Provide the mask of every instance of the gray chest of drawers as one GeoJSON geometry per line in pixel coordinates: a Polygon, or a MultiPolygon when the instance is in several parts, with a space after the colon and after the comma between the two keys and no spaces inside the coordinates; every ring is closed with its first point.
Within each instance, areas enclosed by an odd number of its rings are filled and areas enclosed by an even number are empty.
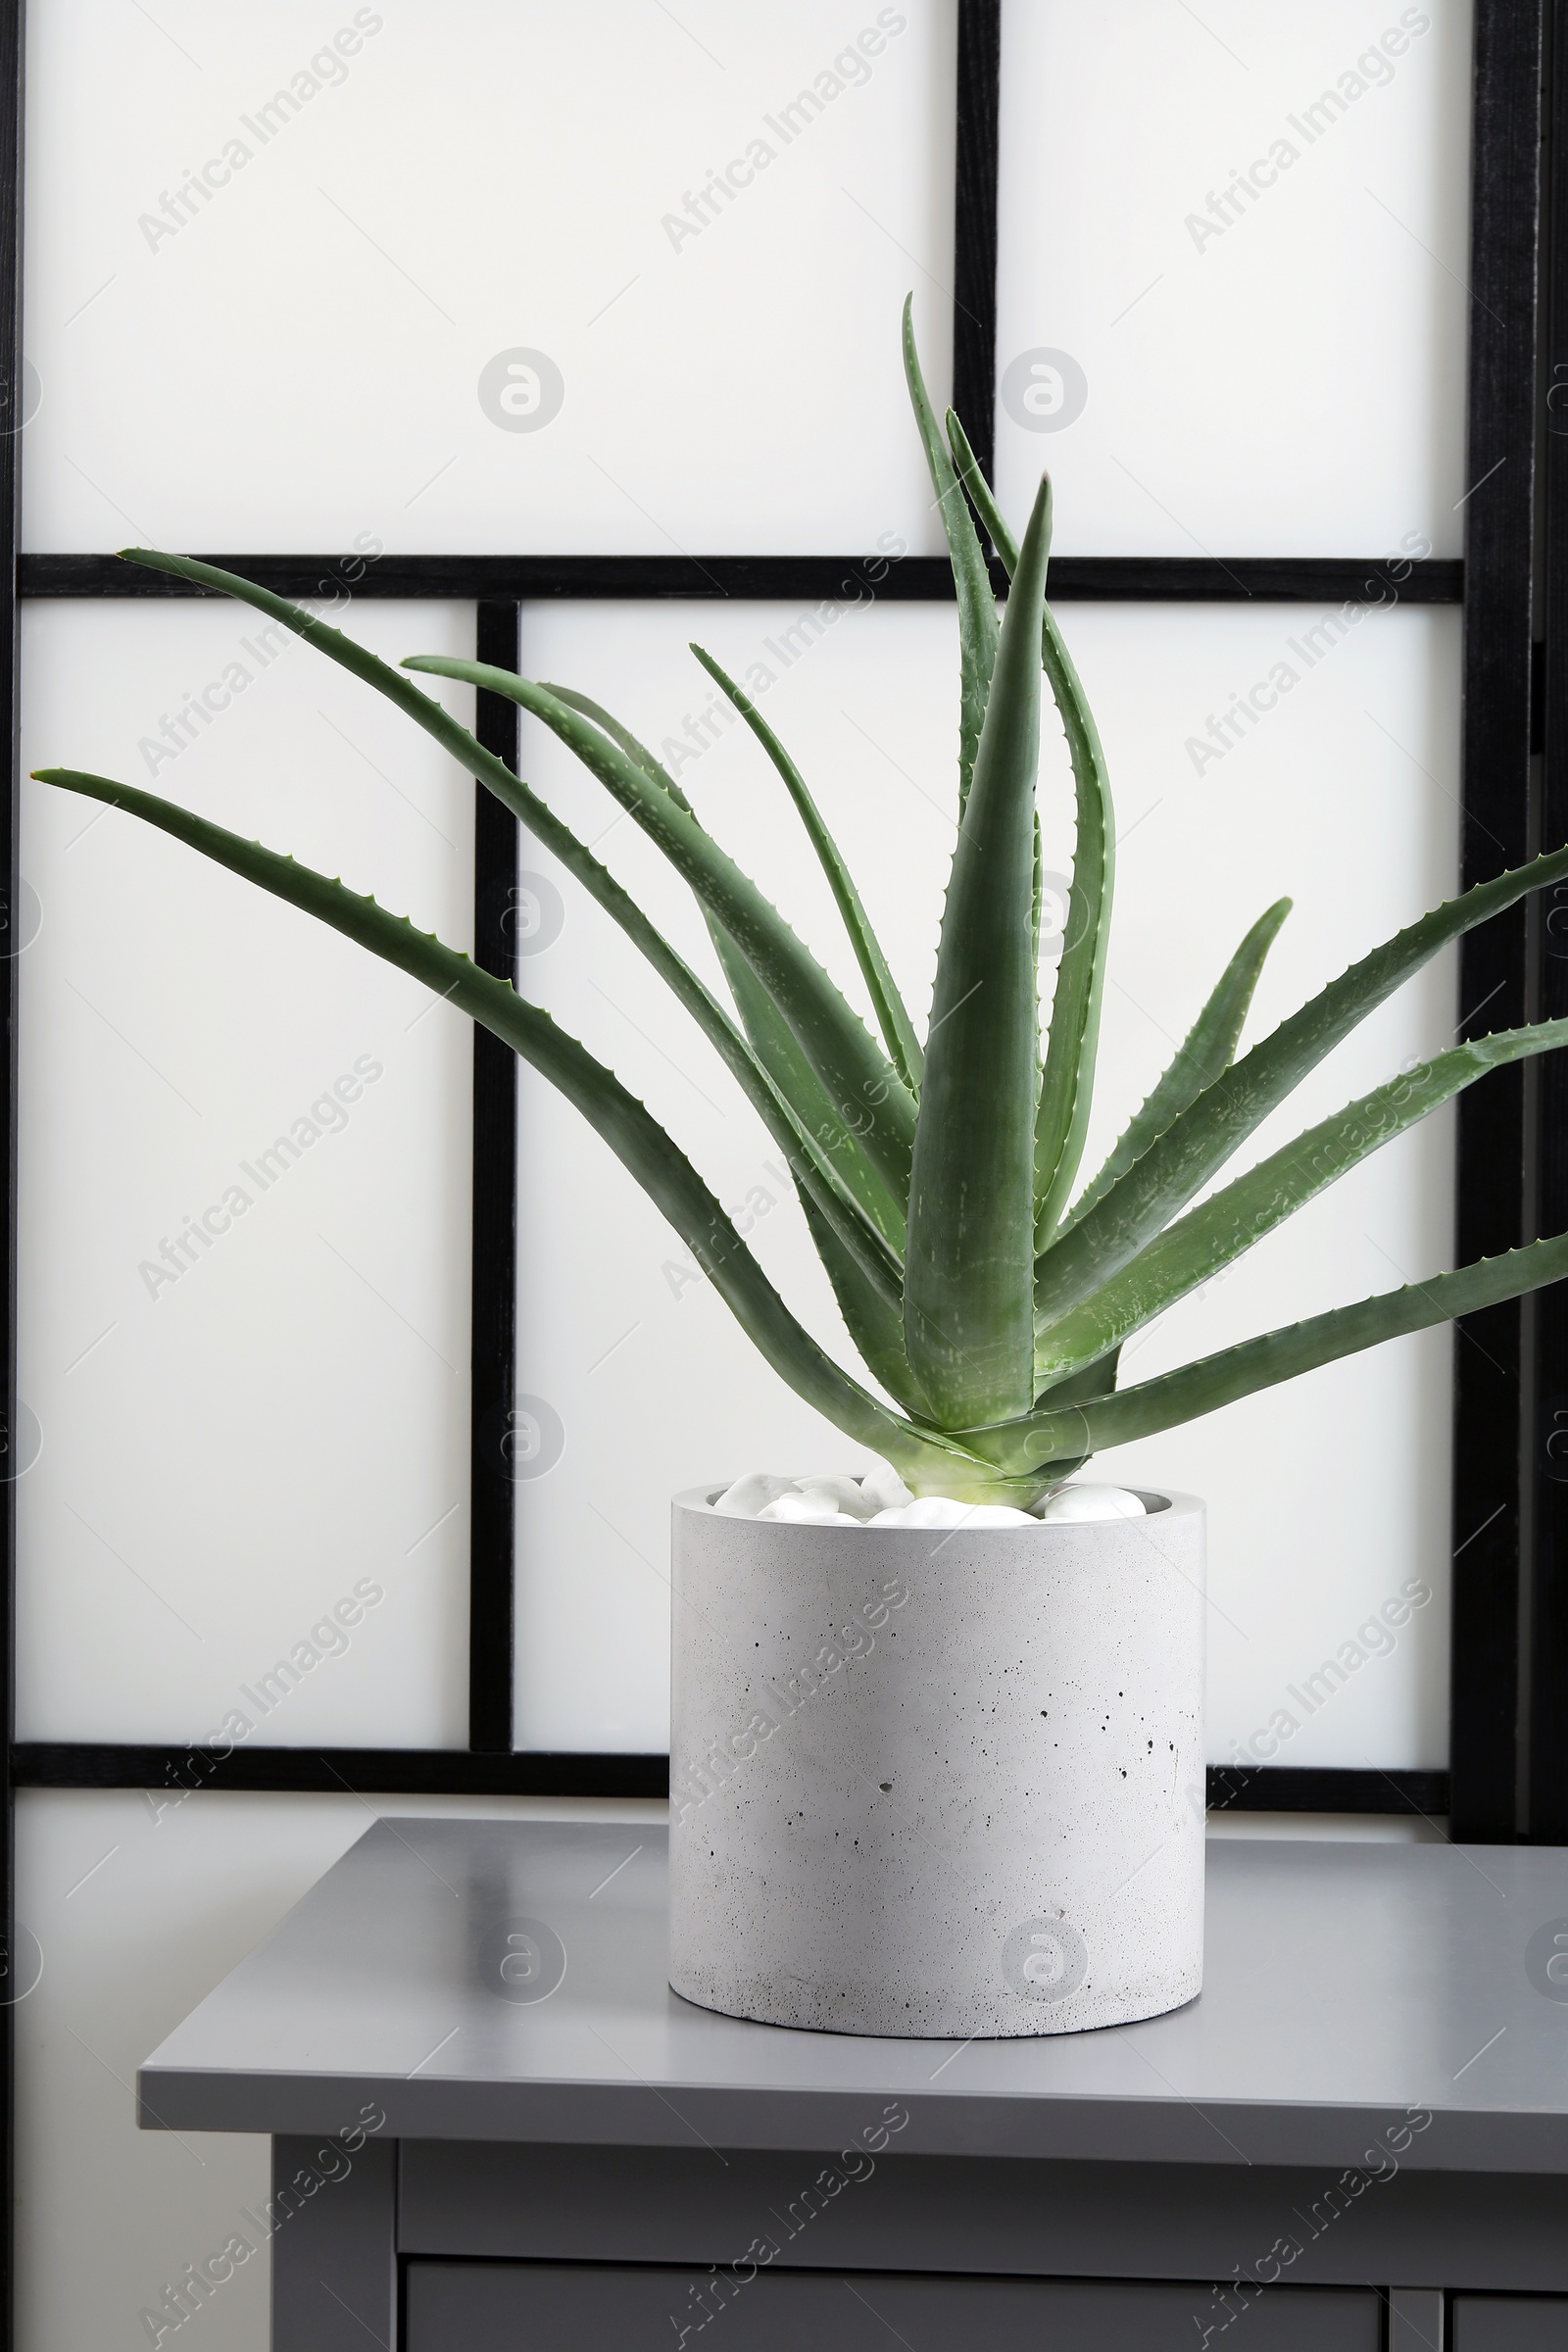
{"type": "Polygon", "coordinates": [[[324,2352],[373,2337],[391,2352],[619,2352],[640,2344],[758,2352],[1014,2343],[1065,2352],[1568,2352],[1568,1855],[1553,1850],[1227,1839],[1210,1845],[1205,1991],[1184,2012],[1112,2032],[1022,2042],[930,2043],[800,2034],[713,2016],[679,2001],[664,1984],[664,1834],[630,1826],[406,1820],[378,1823],[148,2060],[139,2077],[144,2127],[270,2133],[274,2194],[251,2223],[271,2248],[274,2352],[324,2352]]]}

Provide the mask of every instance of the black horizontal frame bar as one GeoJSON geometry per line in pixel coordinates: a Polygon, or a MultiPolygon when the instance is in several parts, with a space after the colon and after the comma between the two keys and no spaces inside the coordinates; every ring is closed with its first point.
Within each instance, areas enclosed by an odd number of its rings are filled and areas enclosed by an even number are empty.
{"type": "Polygon", "coordinates": [[[1267,1766],[1254,1768],[1209,1767],[1206,1776],[1209,1811],[1373,1814],[1441,1817],[1448,1813],[1449,1778],[1447,1771],[1267,1766]]]}
{"type": "MultiPolygon", "coordinates": [[[[356,557],[236,554],[200,559],[294,598],[518,600],[594,599],[949,601],[955,591],[946,557],[765,556],[384,556],[371,562],[356,557]]],[[[1462,564],[1457,560],[1390,563],[1368,558],[1212,558],[1063,557],[1053,560],[1050,581],[1054,600],[1090,602],[1455,604],[1463,601],[1462,564]]],[[[24,598],[103,599],[198,596],[214,593],[111,555],[35,553],[18,558],[18,591],[24,598]]],[[[993,581],[999,595],[1005,592],[1005,574],[993,563],[993,581]]]]}
{"type": "MultiPolygon", "coordinates": [[[[668,1759],[664,1754],[564,1751],[486,1753],[456,1749],[301,1748],[252,1743],[221,1754],[214,1748],[81,1742],[28,1742],[12,1748],[12,1779],[17,1788],[270,1791],[608,1797],[665,1797],[668,1790],[668,1759]]],[[[1207,1806],[1216,1811],[1442,1815],[1447,1808],[1447,1774],[1441,1771],[1382,1771],[1339,1768],[1211,1767],[1207,1773],[1207,1806]]]]}
{"type": "Polygon", "coordinates": [[[11,1752],[14,1787],[243,1791],[657,1797],[668,1795],[668,1757],[662,1754],[546,1751],[484,1752],[466,1749],[312,1748],[253,1743],[222,1752],[212,1747],[82,1742],[18,1743],[11,1752]]]}

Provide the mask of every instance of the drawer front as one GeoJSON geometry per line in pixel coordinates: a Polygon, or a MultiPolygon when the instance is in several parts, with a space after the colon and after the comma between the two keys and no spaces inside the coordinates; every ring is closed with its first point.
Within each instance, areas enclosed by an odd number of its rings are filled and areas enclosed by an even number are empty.
{"type": "Polygon", "coordinates": [[[408,2269],[407,2352],[623,2352],[633,2343],[678,2350],[721,2317],[723,2352],[886,2352],[899,2339],[912,2352],[941,2352],[990,2343],[1052,2352],[1190,2352],[1245,2315],[1246,2352],[1378,2352],[1381,2336],[1379,2298],[1361,2290],[1273,2288],[1240,2306],[1214,2289],[1181,2285],[908,2277],[875,2273],[759,2272],[748,2279],[680,2268],[414,2261],[408,2269]]]}
{"type": "Polygon", "coordinates": [[[1452,2299],[1453,2352],[1568,2352],[1568,2297],[1511,2297],[1460,2294],[1452,2299]]]}

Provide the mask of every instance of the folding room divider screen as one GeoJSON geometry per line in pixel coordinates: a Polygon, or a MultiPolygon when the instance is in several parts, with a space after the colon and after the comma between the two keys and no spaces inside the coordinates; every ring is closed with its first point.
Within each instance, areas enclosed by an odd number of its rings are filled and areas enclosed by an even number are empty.
{"type": "MultiPolygon", "coordinates": [[[[1557,143],[1568,47],[1544,0],[1431,0],[1429,8],[1358,14],[1330,59],[1257,6],[1160,9],[1140,0],[1141,61],[1104,15],[995,0],[854,13],[806,12],[789,35],[771,27],[758,63],[739,54],[753,36],[722,9],[622,11],[628,54],[592,44],[580,17],[521,7],[512,14],[508,58],[526,35],[557,69],[575,38],[585,43],[581,79],[537,95],[519,84],[529,106],[590,107],[592,86],[633,75],[649,41],[668,43],[669,73],[704,83],[712,148],[687,137],[678,167],[661,165],[660,90],[625,118],[651,202],[644,259],[581,292],[583,335],[643,283],[680,287],[726,236],[755,276],[768,257],[795,307],[787,326],[809,344],[814,324],[789,229],[816,243],[814,264],[841,307],[851,305],[861,272],[887,315],[875,320],[890,355],[897,351],[893,276],[914,284],[933,374],[951,332],[951,393],[1006,503],[1017,505],[1031,470],[1047,459],[1057,481],[1060,547],[1051,570],[1115,755],[1118,707],[1131,748],[1149,763],[1121,807],[1131,914],[1148,938],[1127,966],[1137,1001],[1110,1065],[1129,1085],[1153,1075],[1159,1013],[1180,1033],[1193,987],[1263,905],[1230,899],[1296,859],[1307,875],[1298,925],[1319,924],[1316,945],[1302,938],[1298,994],[1459,881],[1471,884],[1568,835],[1568,709],[1554,609],[1568,588],[1568,471],[1553,357],[1568,330],[1568,178],[1557,143]],[[943,178],[936,209],[952,220],[951,266],[943,246],[915,249],[890,190],[855,179],[858,128],[875,157],[916,138],[915,172],[943,178]],[[1277,747],[1216,714],[1284,661],[1305,685],[1327,653],[1319,722],[1279,721],[1277,747]],[[1168,172],[1162,241],[1151,238],[1147,270],[1106,278],[1122,210],[1144,220],[1160,172],[1168,172]],[[1229,282],[1257,365],[1244,397],[1228,392],[1214,286],[1229,282]],[[769,226],[771,203],[755,156],[751,180],[720,160],[761,143],[772,163],[802,144],[796,194],[769,226]],[[1378,337],[1389,285],[1409,287],[1403,378],[1390,389],[1378,337]],[[1125,420],[1137,405],[1172,412],[1169,449],[1127,438],[1125,420]],[[1324,384],[1302,395],[1303,313],[1319,321],[1324,384]],[[1413,449],[1408,474],[1383,500],[1373,485],[1384,452],[1413,449]],[[1262,760],[1277,758],[1289,780],[1288,806],[1268,799],[1262,760]],[[1206,869],[1226,935],[1210,934],[1200,899],[1206,869]],[[776,88],[788,102],[749,111],[739,86],[776,88]],[[1139,880],[1139,827],[1159,844],[1139,880]],[[1192,893],[1195,922],[1181,922],[1171,895],[1192,893]],[[1202,154],[1202,187],[1174,158],[1202,154]],[[1358,321],[1353,332],[1333,324],[1337,303],[1358,321]]],[[[392,1222],[374,1230],[374,1270],[335,1232],[317,1262],[346,1298],[368,1290],[392,1319],[341,1357],[344,1379],[364,1388],[324,1423],[319,1399],[268,1434],[341,1456],[342,1481],[368,1494],[384,1471],[383,1449],[407,1452],[393,1367],[376,1360],[396,1347],[434,1356],[432,1425],[466,1424],[445,1468],[466,1457],[466,1514],[458,1504],[386,1553],[445,1562],[407,1616],[401,1675],[422,1646],[439,1659],[440,1691],[399,1745],[410,1719],[378,1709],[366,1684],[345,1715],[371,1734],[289,1737],[253,1678],[247,1734],[216,1742],[191,1731],[221,1714],[218,1679],[174,1669],[163,1698],[154,1638],[127,1635],[127,1684],[141,1674],[151,1697],[120,1696],[101,1710],[120,1737],[87,1737],[98,1701],[75,1642],[106,1558],[125,1573],[105,1606],[100,1647],[131,1601],[162,1629],[156,1639],[206,1646],[158,1573],[159,1528],[169,1526],[172,1487],[134,1538],[105,1527],[72,1447],[90,1447],[95,1422],[73,1423],[63,1385],[122,1320],[90,1280],[95,1243],[84,1237],[120,1191],[137,1191],[133,1161],[160,1117],[204,1116],[138,1025],[135,971],[147,965],[189,994],[204,1087],[218,1036],[208,997],[253,994],[247,1052],[270,1027],[261,994],[276,987],[279,1022],[338,983],[342,961],[299,950],[295,931],[269,933],[279,961],[264,970],[225,952],[229,899],[201,902],[187,937],[175,923],[182,902],[157,854],[126,850],[125,886],[117,900],[101,867],[72,913],[74,845],[93,812],[23,819],[26,765],[76,758],[76,710],[100,696],[123,741],[124,772],[184,798],[183,773],[173,773],[218,708],[161,707],[156,724],[133,698],[141,675],[161,675],[176,626],[191,635],[189,672],[220,678],[240,627],[179,584],[101,551],[143,532],[134,510],[156,498],[168,537],[206,551],[199,463],[219,451],[228,512],[246,510],[245,476],[278,463],[240,367],[267,380],[284,435],[284,415],[311,406],[373,454],[391,429],[429,448],[432,483],[446,475],[422,410],[418,368],[379,396],[376,305],[407,304],[421,332],[440,337],[450,296],[439,242],[416,256],[331,168],[334,106],[371,143],[378,132],[374,78],[393,50],[461,50],[477,107],[490,104],[482,44],[499,21],[477,7],[345,12],[344,40],[329,25],[297,41],[250,23],[235,57],[220,64],[202,50],[209,15],[198,3],[134,12],[158,74],[182,76],[156,148],[174,191],[147,185],[141,151],[152,133],[144,121],[104,158],[102,186],[82,188],[79,157],[61,157],[65,60],[108,24],[115,0],[0,0],[0,86],[7,92],[3,165],[16,203],[0,274],[10,429],[0,442],[0,491],[10,520],[9,1052],[6,1073],[10,1216],[5,1427],[12,1473],[5,1485],[10,1789],[150,1791],[149,1812],[208,1795],[292,1791],[430,1796],[659,1797],[667,1787],[666,1757],[658,1749],[656,1669],[645,1667],[657,1584],[625,1602],[609,1561],[659,1575],[644,1489],[684,1426],[674,1390],[701,1405],[717,1311],[668,1240],[574,1157],[556,1113],[494,1040],[476,1033],[471,1046],[471,1093],[460,1084],[446,1014],[408,1006],[408,1056],[427,1056],[383,1131],[372,1080],[359,1079],[361,1190],[386,1179],[392,1222]],[[332,237],[345,303],[367,338],[363,381],[319,366],[276,277],[233,296],[250,341],[205,342],[209,311],[166,309],[172,270],[218,225],[219,205],[232,207],[232,268],[270,268],[260,229],[247,247],[242,210],[255,196],[230,153],[237,142],[256,180],[273,146],[305,163],[286,162],[321,208],[305,217],[279,211],[279,236],[332,237]],[[109,481],[84,421],[109,404],[135,408],[137,379],[158,380],[163,445],[109,481]],[[568,1285],[585,1267],[648,1281],[601,1334],[568,1285]],[[394,1282],[398,1205],[450,1211],[445,1241],[410,1241],[409,1297],[394,1282]],[[140,280],[107,244],[104,283],[93,291],[95,205],[125,209],[123,251],[146,257],[140,280]],[[92,1054],[132,1056],[151,1077],[121,1122],[92,1054]],[[597,1414],[588,1382],[625,1344],[634,1369],[597,1414]],[[47,962],[59,939],[106,948],[101,987],[75,961],[47,962]],[[63,1198],[52,1201],[47,1154],[103,1148],[104,1159],[60,1176],[63,1198]],[[120,318],[114,333],[92,324],[96,369],[61,339],[78,318],[120,318]],[[50,1005],[78,1001],[71,1017],[99,1040],[70,1067],[70,1034],[50,1005]],[[540,1208],[564,1198],[578,1222],[559,1247],[540,1208]],[[469,1221],[460,1302],[444,1278],[469,1221]],[[23,287],[24,133],[26,133],[29,265],[23,287]],[[178,143],[209,139],[226,178],[178,143]],[[466,1636],[442,1632],[466,1598],[466,1636]],[[56,1542],[87,1546],[58,1569],[56,1542]],[[304,958],[298,980],[283,977],[284,958],[304,958]],[[279,98],[241,106],[243,88],[279,98]],[[220,421],[230,406],[236,421],[229,444],[220,421]],[[571,1389],[564,1415],[547,1394],[571,1389]]],[[[899,857],[886,832],[942,848],[922,769],[927,672],[949,660],[952,585],[926,512],[901,507],[880,449],[887,417],[879,377],[874,402],[831,364],[808,392],[775,397],[767,370],[789,373],[784,349],[759,346],[749,397],[786,447],[781,466],[803,466],[807,447],[820,451],[820,479],[803,472],[800,546],[770,553],[791,523],[708,553],[725,535],[729,509],[680,485],[767,461],[739,424],[709,404],[708,371],[723,328],[716,312],[705,327],[683,307],[681,336],[646,318],[647,375],[623,375],[600,391],[634,414],[646,400],[667,437],[632,486],[584,444],[577,471],[527,475],[534,504],[521,499],[498,520],[478,493],[452,490],[453,536],[418,553],[432,509],[414,474],[397,519],[355,540],[325,462],[279,478],[278,505],[308,545],[299,516],[324,514],[318,544],[328,553],[239,548],[211,558],[288,595],[347,607],[344,624],[390,654],[435,635],[446,651],[475,642],[480,659],[559,675],[566,661],[648,699],[643,662],[674,660],[679,638],[739,631],[736,643],[770,646],[774,673],[807,653],[897,814],[867,853],[899,857]],[[579,477],[594,490],[584,553],[573,547],[567,490],[579,477]],[[879,698],[876,726],[850,709],[851,650],[879,698]],[[822,520],[830,495],[844,498],[849,554],[822,520]],[[892,684],[894,660],[918,662],[907,691],[892,684]],[[666,413],[664,375],[674,375],[675,407],[666,413]]],[[[1568,1307],[1557,1293],[1473,1317],[1452,1344],[1434,1334],[1392,1369],[1369,1356],[1329,1410],[1300,1402],[1298,1423],[1266,1423],[1268,1444],[1293,1427],[1318,1492],[1341,1484],[1363,1529],[1331,1630],[1351,1630],[1382,1595],[1373,1535],[1397,1463],[1405,1530],[1398,1570],[1431,1566],[1417,1665],[1389,1663],[1389,1735],[1331,1738],[1294,1722],[1300,1744],[1248,1727],[1271,1721],[1267,1694],[1292,1689],[1334,1643],[1306,1617],[1263,1663],[1268,1638],[1250,1621],[1215,1625],[1226,1698],[1209,1773],[1212,1807],[1446,1816],[1469,1838],[1568,1839],[1568,1755],[1559,1730],[1568,1697],[1562,1485],[1568,1427],[1568,1307]],[[1445,1728],[1431,1705],[1442,1672],[1441,1604],[1447,1591],[1451,1666],[1445,1728]]],[[[1462,1098],[1451,1125],[1407,1152],[1375,1197],[1358,1194],[1342,1224],[1313,1227],[1298,1267],[1203,1304],[1228,1340],[1226,1315],[1298,1312],[1297,1271],[1317,1283],[1317,1304],[1568,1227],[1568,1077],[1558,1056],[1495,1074],[1462,1098]]],[[[475,787],[470,818],[427,762],[413,779],[388,768],[404,748],[391,733],[367,750],[338,707],[318,713],[339,741],[329,749],[365,784],[367,767],[412,811],[444,878],[429,907],[449,929],[471,910],[473,953],[486,969],[520,979],[540,973],[564,1001],[614,1000],[619,1034],[650,1092],[675,1071],[671,1125],[695,1094],[717,1114],[673,1039],[618,981],[591,928],[557,891],[546,860],[485,792],[475,787]]],[[[124,1273],[151,1337],[105,1417],[119,1415],[128,1475],[137,1460],[188,1447],[179,1494],[203,1528],[221,1531],[256,1509],[292,1458],[221,1446],[204,1419],[232,1376],[222,1315],[171,1340],[173,1301],[160,1292],[206,1262],[149,1240],[124,1273]],[[159,1369],[182,1355],[184,1386],[161,1391],[159,1369]],[[162,1396],[178,1396],[173,1426],[159,1440],[162,1396]]],[[[1567,976],[1555,905],[1523,906],[1466,941],[1415,1007],[1425,1030],[1378,1032],[1377,1052],[1416,1050],[1458,1018],[1458,1036],[1568,1010],[1567,976]]],[[[518,464],[550,445],[525,406],[499,414],[507,366],[551,409],[549,336],[514,284],[497,308],[496,358],[466,397],[498,451],[518,464]]],[[[490,748],[560,793],[581,792],[514,711],[490,696],[477,698],[477,733],[490,748]]],[[[729,793],[735,750],[682,680],[676,744],[713,788],[729,793]]],[[[1266,1489],[1237,1513],[1235,1574],[1267,1588],[1266,1489]]],[[[561,201],[575,223],[622,200],[594,145],[561,201]]],[[[278,1385],[315,1398],[313,1359],[334,1353],[324,1322],[279,1358],[278,1385]]],[[[755,1147],[714,1140],[736,1197],[779,1204],[753,1163],[755,1147]]],[[[20,1995],[32,1964],[27,1933],[14,1929],[12,1799],[8,1792],[7,1942],[11,1981],[20,1995]]],[[[213,1127],[183,1181],[221,1192],[220,1168],[233,1170],[213,1127]]],[[[357,1064],[342,1038],[322,1033],[320,1083],[357,1064]]],[[[379,1544],[393,1543],[379,1519],[351,1565],[383,1580],[379,1544]]],[[[482,205],[465,222],[484,251],[500,217],[482,205]]],[[[365,876],[390,802],[364,818],[365,876]]],[[[254,1132],[280,1109],[277,1094],[254,1096],[254,1132]]],[[[117,114],[114,93],[97,91],[88,112],[107,124],[117,114]]],[[[225,1119],[246,1096],[240,1076],[225,1073],[225,1119]]],[[[568,399],[586,400],[586,350],[568,380],[568,399]]],[[[198,1199],[168,1200],[163,1213],[189,1217],[198,1199]]],[[[143,105],[134,81],[119,111],[127,119],[143,105]]],[[[1383,1661],[1357,1650],[1372,1690],[1383,1661]]],[[[337,1125],[330,1110],[302,1123],[318,1132],[337,1125]]],[[[930,776],[944,777],[946,733],[930,776]]]]}

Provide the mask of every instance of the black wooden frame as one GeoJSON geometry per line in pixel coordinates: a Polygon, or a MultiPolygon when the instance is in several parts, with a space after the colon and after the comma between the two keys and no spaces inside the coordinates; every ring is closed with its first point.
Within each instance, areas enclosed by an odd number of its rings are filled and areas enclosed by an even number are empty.
{"type": "MultiPolygon", "coordinates": [[[[1568,145],[1549,134],[1568,120],[1568,0],[1476,0],[1468,480],[1465,564],[1431,561],[1399,585],[1406,602],[1465,603],[1463,878],[1471,883],[1568,834],[1568,634],[1550,625],[1568,607],[1568,145]],[[1543,372],[1538,381],[1538,228],[1544,220],[1543,372]],[[1544,66],[1549,97],[1544,173],[1540,143],[1544,66]],[[1546,624],[1542,659],[1531,662],[1538,601],[1546,624]]],[[[1218,1770],[1209,1773],[1211,1802],[1223,1808],[1450,1814],[1456,1836],[1568,1839],[1568,1515],[1564,1509],[1568,1432],[1568,1285],[1469,1320],[1456,1346],[1452,1739],[1450,1772],[1218,1770]]],[[[7,1788],[1,1814],[5,1954],[10,1955],[14,1787],[248,1788],[660,1796],[668,1783],[663,1756],[514,1752],[512,1493],[491,1459],[512,1399],[516,1214],[515,1066],[495,1041],[476,1033],[474,1083],[474,1277],[469,1746],[450,1751],[241,1747],[225,1760],[200,1749],[93,1742],[14,1743],[15,1487],[0,1480],[7,1788]]],[[[387,557],[368,569],[354,592],[377,598],[454,597],[477,603],[480,658],[514,661],[523,603],[558,598],[824,596],[837,588],[849,560],[829,557],[387,557]]],[[[1460,1099],[1458,1255],[1465,1259],[1568,1225],[1568,1054],[1494,1076],[1460,1099]]],[[[954,390],[985,459],[994,421],[1000,0],[958,0],[954,390]]],[[[1053,565],[1054,598],[1156,602],[1382,598],[1385,574],[1372,560],[1073,559],[1053,565]]],[[[94,556],[18,555],[20,419],[0,414],[0,508],[12,557],[3,576],[7,734],[0,901],[11,906],[18,846],[17,600],[192,594],[184,585],[94,556]]],[[[1501,918],[1465,941],[1461,1003],[1486,1011],[1484,1027],[1568,1009],[1568,891],[1557,905],[1501,918]]],[[[0,256],[0,382],[21,399],[23,0],[0,0],[0,182],[13,200],[0,256]]],[[[517,827],[481,789],[475,844],[475,954],[490,970],[508,972],[517,827]]],[[[8,1050],[3,1070],[8,1200],[3,1431],[15,1417],[17,964],[6,961],[8,1050]]],[[[286,593],[309,594],[331,574],[332,559],[238,556],[217,559],[286,593]]],[[[913,557],[891,568],[878,594],[920,602],[952,595],[946,561],[913,557]]],[[[480,736],[505,757],[515,750],[515,711],[481,696],[480,736]]],[[[11,2010],[0,2004],[8,2072],[11,2010]]]]}
{"type": "MultiPolygon", "coordinates": [[[[12,1743],[15,1786],[358,1787],[449,1791],[653,1795],[664,1788],[662,1756],[530,1753],[512,1749],[513,1565],[510,1492],[494,1458],[512,1396],[515,1254],[515,1071],[512,1056],[481,1032],[475,1036],[469,1748],[453,1751],[244,1749],[223,1760],[198,1749],[101,1742],[12,1743]]],[[[1406,603],[1466,603],[1466,879],[1483,879],[1499,831],[1515,863],[1530,826],[1528,779],[1515,772],[1529,743],[1532,384],[1519,388],[1519,353],[1534,351],[1535,175],[1530,138],[1541,29],[1537,0],[1479,0],[1477,27],[1475,280],[1470,443],[1475,479],[1509,455],[1504,492],[1470,508],[1466,561],[1419,564],[1398,588],[1406,603]],[[1507,762],[1494,758],[1498,727],[1511,725],[1507,762]]],[[[1523,1503],[1517,1434],[1523,1381],[1519,1309],[1498,1309],[1506,1328],[1475,1355],[1490,1371],[1478,1395],[1461,1346],[1456,1524],[1476,1523],[1468,1568],[1456,1570],[1456,1613],[1469,1658],[1489,1661],[1485,1677],[1455,1675],[1455,1802],[1494,1836],[1515,1834],[1497,1815],[1494,1790],[1515,1782],[1523,1503]]],[[[560,598],[789,598],[831,594],[851,560],[833,557],[387,557],[367,571],[354,592],[380,600],[443,597],[476,602],[480,658],[514,661],[523,603],[560,598]]],[[[955,387],[986,455],[994,419],[1000,0],[960,0],[956,215],[955,387]]],[[[1382,599],[1390,583],[1376,559],[1059,559],[1053,569],[1057,601],[1201,602],[1382,599]]],[[[1523,1229],[1523,1102],[1517,1073],[1501,1073],[1462,1100],[1460,1254],[1511,1244],[1523,1229]]],[[[1211,1800],[1231,1807],[1445,1812],[1450,1799],[1446,1774],[1259,1769],[1211,1773],[1211,1800]]],[[[110,599],[201,593],[106,556],[17,555],[11,612],[19,597],[110,599]]],[[[490,970],[511,970],[507,922],[517,860],[515,823],[477,786],[475,953],[490,970]]],[[[1473,934],[1464,994],[1474,1002],[1502,987],[1521,1019],[1527,992],[1524,925],[1473,934]]],[[[217,557],[284,594],[309,595],[334,580],[329,557],[217,557]]],[[[953,593],[945,559],[912,557],[892,569],[878,589],[887,601],[930,601],[953,593]]],[[[0,0],[0,69],[18,97],[10,124],[20,158],[21,0],[0,0]]],[[[515,712],[481,696],[480,736],[505,757],[515,749],[515,712]]],[[[20,246],[0,292],[20,385],[20,246]]],[[[15,519],[15,434],[2,460],[15,519]]],[[[10,843],[15,857],[16,778],[12,755],[10,843]]]]}

